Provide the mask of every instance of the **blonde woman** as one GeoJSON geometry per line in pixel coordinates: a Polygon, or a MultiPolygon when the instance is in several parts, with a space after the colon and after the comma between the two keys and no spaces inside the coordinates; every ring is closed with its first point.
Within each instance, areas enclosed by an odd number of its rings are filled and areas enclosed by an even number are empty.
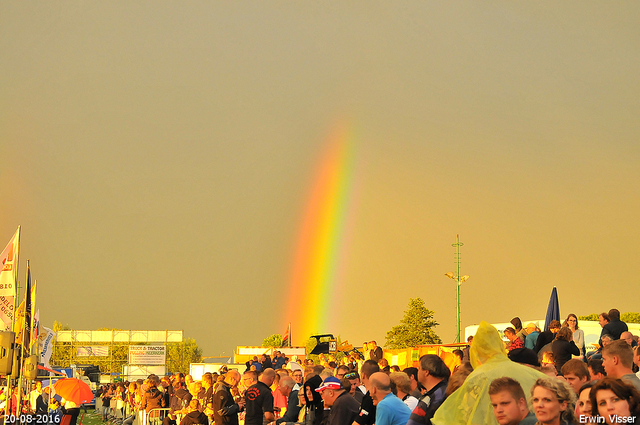
{"type": "Polygon", "coordinates": [[[531,394],[530,404],[538,422],[535,425],[576,425],[578,421],[575,415],[575,409],[576,397],[569,384],[556,378],[539,378],[533,385],[531,394]]]}

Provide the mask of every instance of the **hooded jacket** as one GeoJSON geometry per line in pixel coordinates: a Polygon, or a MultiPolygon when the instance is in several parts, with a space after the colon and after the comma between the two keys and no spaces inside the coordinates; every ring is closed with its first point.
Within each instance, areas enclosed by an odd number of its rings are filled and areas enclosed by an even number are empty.
{"type": "Polygon", "coordinates": [[[203,413],[197,410],[191,412],[184,416],[182,420],[180,421],[180,425],[188,425],[195,424],[208,425],[208,417],[203,413]]]}
{"type": "Polygon", "coordinates": [[[459,389],[450,395],[439,408],[432,419],[433,425],[464,425],[479,424],[488,425],[497,424],[490,401],[488,392],[489,386],[493,380],[505,376],[511,377],[520,383],[525,393],[529,394],[533,385],[537,379],[547,376],[531,368],[511,361],[507,356],[504,344],[496,328],[483,320],[480,324],[471,344],[470,353],[471,363],[474,369],[459,389]]]}
{"type": "Polygon", "coordinates": [[[324,406],[323,401],[319,393],[315,391],[322,383],[322,379],[319,375],[315,375],[307,380],[304,384],[304,395],[308,409],[313,412],[313,425],[319,425],[323,422],[324,406]],[[313,397],[310,401],[307,396],[307,388],[309,388],[313,397]]]}
{"type": "Polygon", "coordinates": [[[158,408],[162,408],[166,407],[163,393],[156,388],[151,386],[144,394],[142,401],[142,407],[147,413],[153,409],[158,408]]]}

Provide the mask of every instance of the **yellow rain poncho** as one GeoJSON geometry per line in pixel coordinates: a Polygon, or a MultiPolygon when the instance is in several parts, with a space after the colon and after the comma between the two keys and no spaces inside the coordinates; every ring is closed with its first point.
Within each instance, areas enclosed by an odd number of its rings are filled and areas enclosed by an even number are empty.
{"type": "Polygon", "coordinates": [[[502,341],[496,328],[484,321],[479,326],[471,345],[470,352],[471,363],[475,370],[467,378],[461,387],[448,397],[436,412],[432,420],[433,425],[486,425],[497,424],[490,401],[488,392],[489,386],[494,379],[506,376],[517,380],[522,386],[526,395],[530,394],[531,388],[537,379],[546,376],[535,369],[513,362],[508,358],[502,341]]]}

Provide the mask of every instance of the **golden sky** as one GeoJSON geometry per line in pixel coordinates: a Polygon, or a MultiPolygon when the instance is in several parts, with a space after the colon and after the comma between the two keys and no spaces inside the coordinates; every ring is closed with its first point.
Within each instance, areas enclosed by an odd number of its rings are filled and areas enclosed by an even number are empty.
{"type": "Polygon", "coordinates": [[[133,1],[112,2],[2,2],[0,14],[0,244],[9,240],[18,225],[23,226],[21,264],[30,258],[44,326],[58,320],[75,328],[182,329],[205,349],[205,355],[229,354],[235,345],[255,345],[273,333],[281,333],[297,233],[323,146],[338,121],[354,130],[358,188],[344,275],[331,315],[333,332],[357,344],[374,338],[383,343],[385,332],[398,323],[410,297],[421,296],[441,324],[435,331],[448,343],[455,335],[455,286],[443,273],[454,269],[452,244],[458,232],[462,242],[462,272],[471,276],[462,288],[462,325],[544,317],[552,286],[558,286],[561,314],[638,310],[640,171],[640,5],[636,2],[437,2],[425,1],[264,2],[133,1]]]}

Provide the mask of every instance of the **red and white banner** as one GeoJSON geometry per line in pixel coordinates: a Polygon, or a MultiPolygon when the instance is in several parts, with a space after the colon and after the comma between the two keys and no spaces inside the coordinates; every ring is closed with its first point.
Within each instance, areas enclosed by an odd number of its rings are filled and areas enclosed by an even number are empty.
{"type": "Polygon", "coordinates": [[[20,233],[20,226],[16,232],[0,256],[1,267],[0,272],[0,325],[3,331],[10,331],[13,319],[14,309],[14,303],[16,292],[16,276],[18,261],[18,257],[20,233]]]}

